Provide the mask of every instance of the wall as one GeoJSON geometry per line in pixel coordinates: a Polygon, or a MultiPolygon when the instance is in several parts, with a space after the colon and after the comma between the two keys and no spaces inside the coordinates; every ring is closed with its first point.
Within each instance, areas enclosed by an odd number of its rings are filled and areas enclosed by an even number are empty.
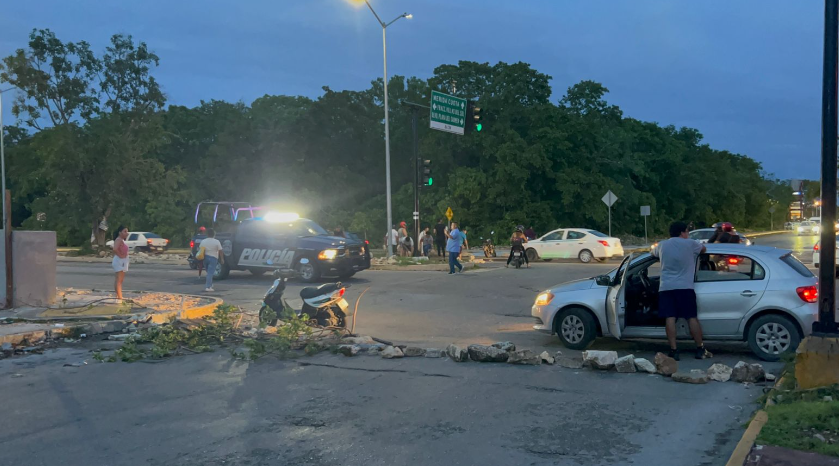
{"type": "Polygon", "coordinates": [[[57,245],[56,240],[56,233],[51,231],[12,231],[13,300],[13,306],[46,306],[54,303],[56,294],[57,245]]]}

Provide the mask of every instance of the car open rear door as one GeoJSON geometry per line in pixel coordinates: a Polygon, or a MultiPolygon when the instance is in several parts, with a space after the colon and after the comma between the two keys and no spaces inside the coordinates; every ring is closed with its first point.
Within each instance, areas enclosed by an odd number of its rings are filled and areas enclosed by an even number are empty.
{"type": "Polygon", "coordinates": [[[611,335],[617,339],[621,339],[621,332],[624,327],[626,302],[625,297],[626,293],[627,273],[633,254],[630,254],[623,260],[618,268],[612,285],[609,289],[607,294],[606,309],[606,315],[608,328],[611,335]]]}

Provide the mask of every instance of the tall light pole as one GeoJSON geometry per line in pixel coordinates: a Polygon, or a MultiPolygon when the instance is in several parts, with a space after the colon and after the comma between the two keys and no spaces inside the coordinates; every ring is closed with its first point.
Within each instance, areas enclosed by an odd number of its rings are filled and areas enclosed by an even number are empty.
{"type": "Polygon", "coordinates": [[[2,211],[2,228],[6,229],[7,221],[7,215],[5,198],[6,188],[5,162],[3,132],[4,134],[3,115],[2,94],[16,88],[12,87],[4,90],[0,90],[0,177],[2,177],[2,181],[0,183],[0,189],[3,206],[2,211]]]}
{"type": "Polygon", "coordinates": [[[392,216],[391,181],[390,154],[389,127],[388,88],[387,59],[386,36],[386,28],[403,17],[408,19],[412,18],[412,14],[404,13],[386,24],[381,19],[370,4],[368,0],[363,0],[373,14],[382,28],[384,67],[384,102],[385,124],[386,165],[386,178],[387,220],[387,226],[386,226],[388,250],[388,256],[394,255],[393,240],[391,232],[393,223],[392,216]]]}

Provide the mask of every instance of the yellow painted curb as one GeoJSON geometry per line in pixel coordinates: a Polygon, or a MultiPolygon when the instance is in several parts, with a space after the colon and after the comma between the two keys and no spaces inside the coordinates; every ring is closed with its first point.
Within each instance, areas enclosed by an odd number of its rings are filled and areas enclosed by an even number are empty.
{"type": "Polygon", "coordinates": [[[730,458],[725,466],[743,466],[759,433],[768,420],[768,414],[763,410],[759,410],[755,415],[734,450],[730,458]]]}
{"type": "Polygon", "coordinates": [[[213,312],[218,306],[223,304],[223,300],[220,298],[211,298],[215,301],[210,304],[186,309],[179,311],[173,311],[156,313],[152,314],[151,321],[156,324],[162,324],[178,318],[187,319],[201,318],[212,314],[213,312]]]}

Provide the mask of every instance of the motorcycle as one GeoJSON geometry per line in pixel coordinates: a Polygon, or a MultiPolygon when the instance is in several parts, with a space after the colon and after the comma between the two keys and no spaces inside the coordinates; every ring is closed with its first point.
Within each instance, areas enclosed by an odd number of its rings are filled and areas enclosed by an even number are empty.
{"type": "Polygon", "coordinates": [[[483,249],[486,258],[493,257],[497,257],[496,251],[491,239],[487,238],[484,242],[483,249]]]}
{"type": "Polygon", "coordinates": [[[524,263],[524,256],[523,258],[524,251],[520,250],[516,250],[512,252],[513,256],[511,263],[516,267],[514,268],[519,269],[524,263]]]}
{"type": "Polygon", "coordinates": [[[305,287],[300,292],[300,296],[303,301],[302,310],[293,310],[282,297],[284,293],[288,279],[298,276],[299,272],[289,269],[283,269],[274,271],[274,282],[265,295],[259,311],[259,322],[271,326],[276,325],[279,316],[283,315],[286,308],[292,310],[297,316],[316,321],[319,326],[345,328],[346,323],[348,304],[343,297],[347,287],[340,282],[328,283],[318,286],[305,287]]]}

